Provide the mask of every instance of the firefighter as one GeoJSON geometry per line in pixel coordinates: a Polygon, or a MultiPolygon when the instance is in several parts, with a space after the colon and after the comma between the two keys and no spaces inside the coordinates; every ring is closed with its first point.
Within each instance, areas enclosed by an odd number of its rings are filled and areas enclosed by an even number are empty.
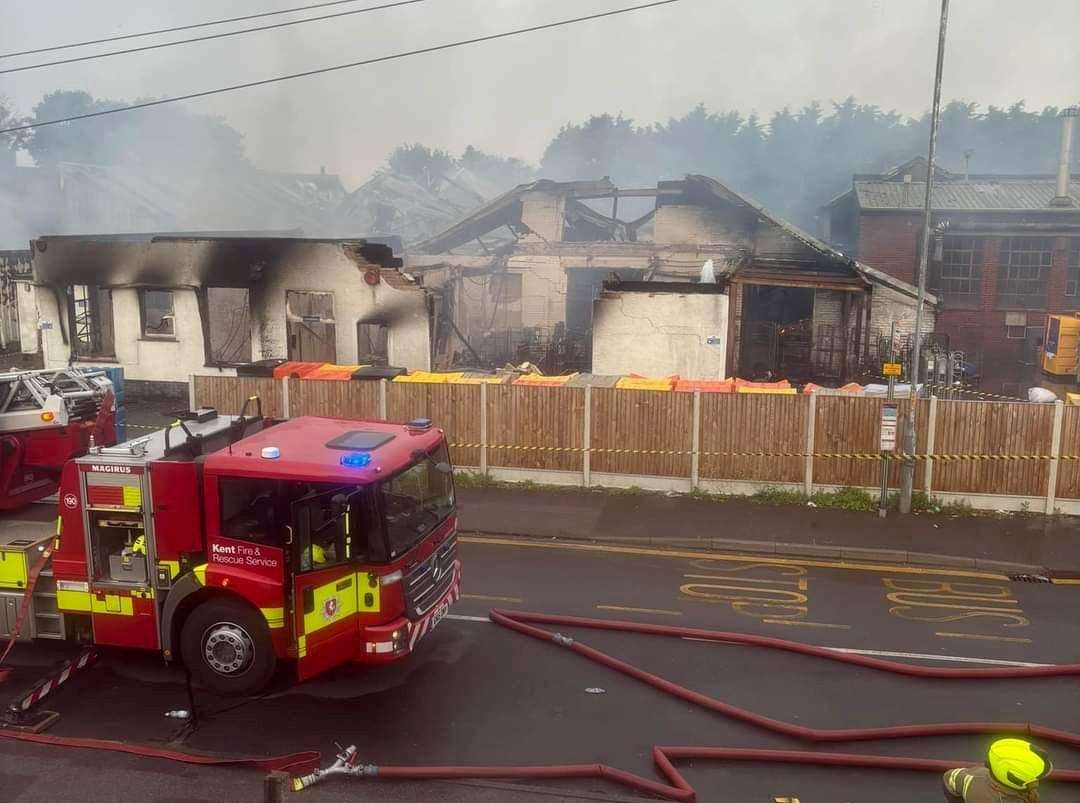
{"type": "Polygon", "coordinates": [[[1039,782],[1051,772],[1052,765],[1045,752],[1023,740],[1014,738],[996,740],[989,748],[985,767],[958,768],[945,773],[944,782],[946,799],[952,803],[1037,803],[1039,782]]]}

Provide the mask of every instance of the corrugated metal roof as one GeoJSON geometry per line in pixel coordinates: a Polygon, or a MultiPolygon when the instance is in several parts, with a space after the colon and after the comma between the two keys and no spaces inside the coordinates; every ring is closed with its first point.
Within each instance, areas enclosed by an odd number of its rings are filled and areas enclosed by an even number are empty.
{"type": "MultiPolygon", "coordinates": [[[[988,210],[1013,211],[1040,211],[1060,209],[1049,205],[1056,192],[1056,181],[1051,177],[1041,178],[973,177],[969,180],[936,182],[933,189],[933,208],[943,210],[983,211],[988,210]]],[[[856,179],[854,186],[859,205],[864,209],[921,209],[924,202],[925,182],[917,181],[906,183],[899,181],[856,179]]],[[[1077,205],[1073,209],[1080,215],[1080,180],[1072,180],[1069,187],[1071,196],[1077,205]]]]}

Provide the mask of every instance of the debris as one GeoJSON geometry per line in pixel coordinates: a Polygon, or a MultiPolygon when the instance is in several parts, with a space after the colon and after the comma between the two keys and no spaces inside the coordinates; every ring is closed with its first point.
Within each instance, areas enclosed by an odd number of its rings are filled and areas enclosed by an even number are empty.
{"type": "Polygon", "coordinates": [[[190,719],[191,715],[189,711],[184,709],[175,710],[167,711],[164,716],[173,719],[186,720],[190,719]]]}
{"type": "Polygon", "coordinates": [[[589,687],[585,689],[585,693],[592,694],[602,694],[607,693],[605,689],[597,687],[589,687]]]}
{"type": "Polygon", "coordinates": [[[817,504],[813,501],[809,501],[808,503],[807,501],[807,506],[813,508],[817,508],[817,504]]]}

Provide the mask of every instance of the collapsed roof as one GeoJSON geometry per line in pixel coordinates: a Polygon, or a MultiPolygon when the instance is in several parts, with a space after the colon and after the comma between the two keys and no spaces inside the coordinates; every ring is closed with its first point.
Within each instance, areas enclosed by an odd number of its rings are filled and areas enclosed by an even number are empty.
{"type": "MultiPolygon", "coordinates": [[[[917,288],[853,259],[777,216],[753,200],[710,177],[691,173],[680,180],[659,182],[654,189],[619,189],[606,177],[600,180],[565,182],[539,180],[518,186],[477,208],[438,233],[414,245],[409,251],[418,255],[443,255],[504,228],[517,238],[531,232],[522,219],[525,197],[534,192],[562,198],[568,222],[585,221],[598,235],[594,241],[545,243],[539,248],[562,255],[585,251],[616,260],[621,253],[637,255],[642,248],[671,249],[672,245],[633,242],[638,232],[662,206],[724,207],[733,210],[750,232],[764,227],[772,232],[770,236],[742,237],[732,235],[720,242],[691,244],[697,252],[712,251],[725,255],[724,265],[716,265],[717,271],[731,274],[752,266],[783,270],[794,269],[801,263],[812,263],[817,271],[853,274],[868,285],[883,285],[910,297],[917,297],[917,288]],[[656,198],[654,210],[629,222],[603,214],[584,203],[588,200],[607,198],[642,198],[656,198]]],[[[515,240],[515,250],[531,248],[515,240]]],[[[928,303],[938,303],[935,296],[927,294],[928,303]]]]}
{"type": "Polygon", "coordinates": [[[388,170],[379,171],[367,182],[343,199],[334,216],[334,225],[337,230],[372,235],[396,235],[408,244],[422,240],[445,228],[498,193],[498,189],[467,169],[460,168],[451,175],[435,175],[426,186],[407,176],[388,170]]]}

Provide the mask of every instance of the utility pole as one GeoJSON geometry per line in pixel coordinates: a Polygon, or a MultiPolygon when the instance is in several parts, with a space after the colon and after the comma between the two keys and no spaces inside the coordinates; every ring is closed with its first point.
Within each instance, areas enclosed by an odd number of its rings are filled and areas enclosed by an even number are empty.
{"type": "MultiPolygon", "coordinates": [[[[918,280],[917,306],[915,319],[909,376],[910,388],[910,401],[904,437],[904,452],[912,456],[916,449],[916,419],[917,391],[921,361],[921,345],[923,312],[931,235],[932,200],[938,127],[940,115],[942,78],[949,6],[949,0],[942,0],[935,76],[934,83],[924,204],[924,216],[918,280]]],[[[900,513],[911,512],[915,462],[909,457],[903,461],[901,476],[900,513]]]]}

